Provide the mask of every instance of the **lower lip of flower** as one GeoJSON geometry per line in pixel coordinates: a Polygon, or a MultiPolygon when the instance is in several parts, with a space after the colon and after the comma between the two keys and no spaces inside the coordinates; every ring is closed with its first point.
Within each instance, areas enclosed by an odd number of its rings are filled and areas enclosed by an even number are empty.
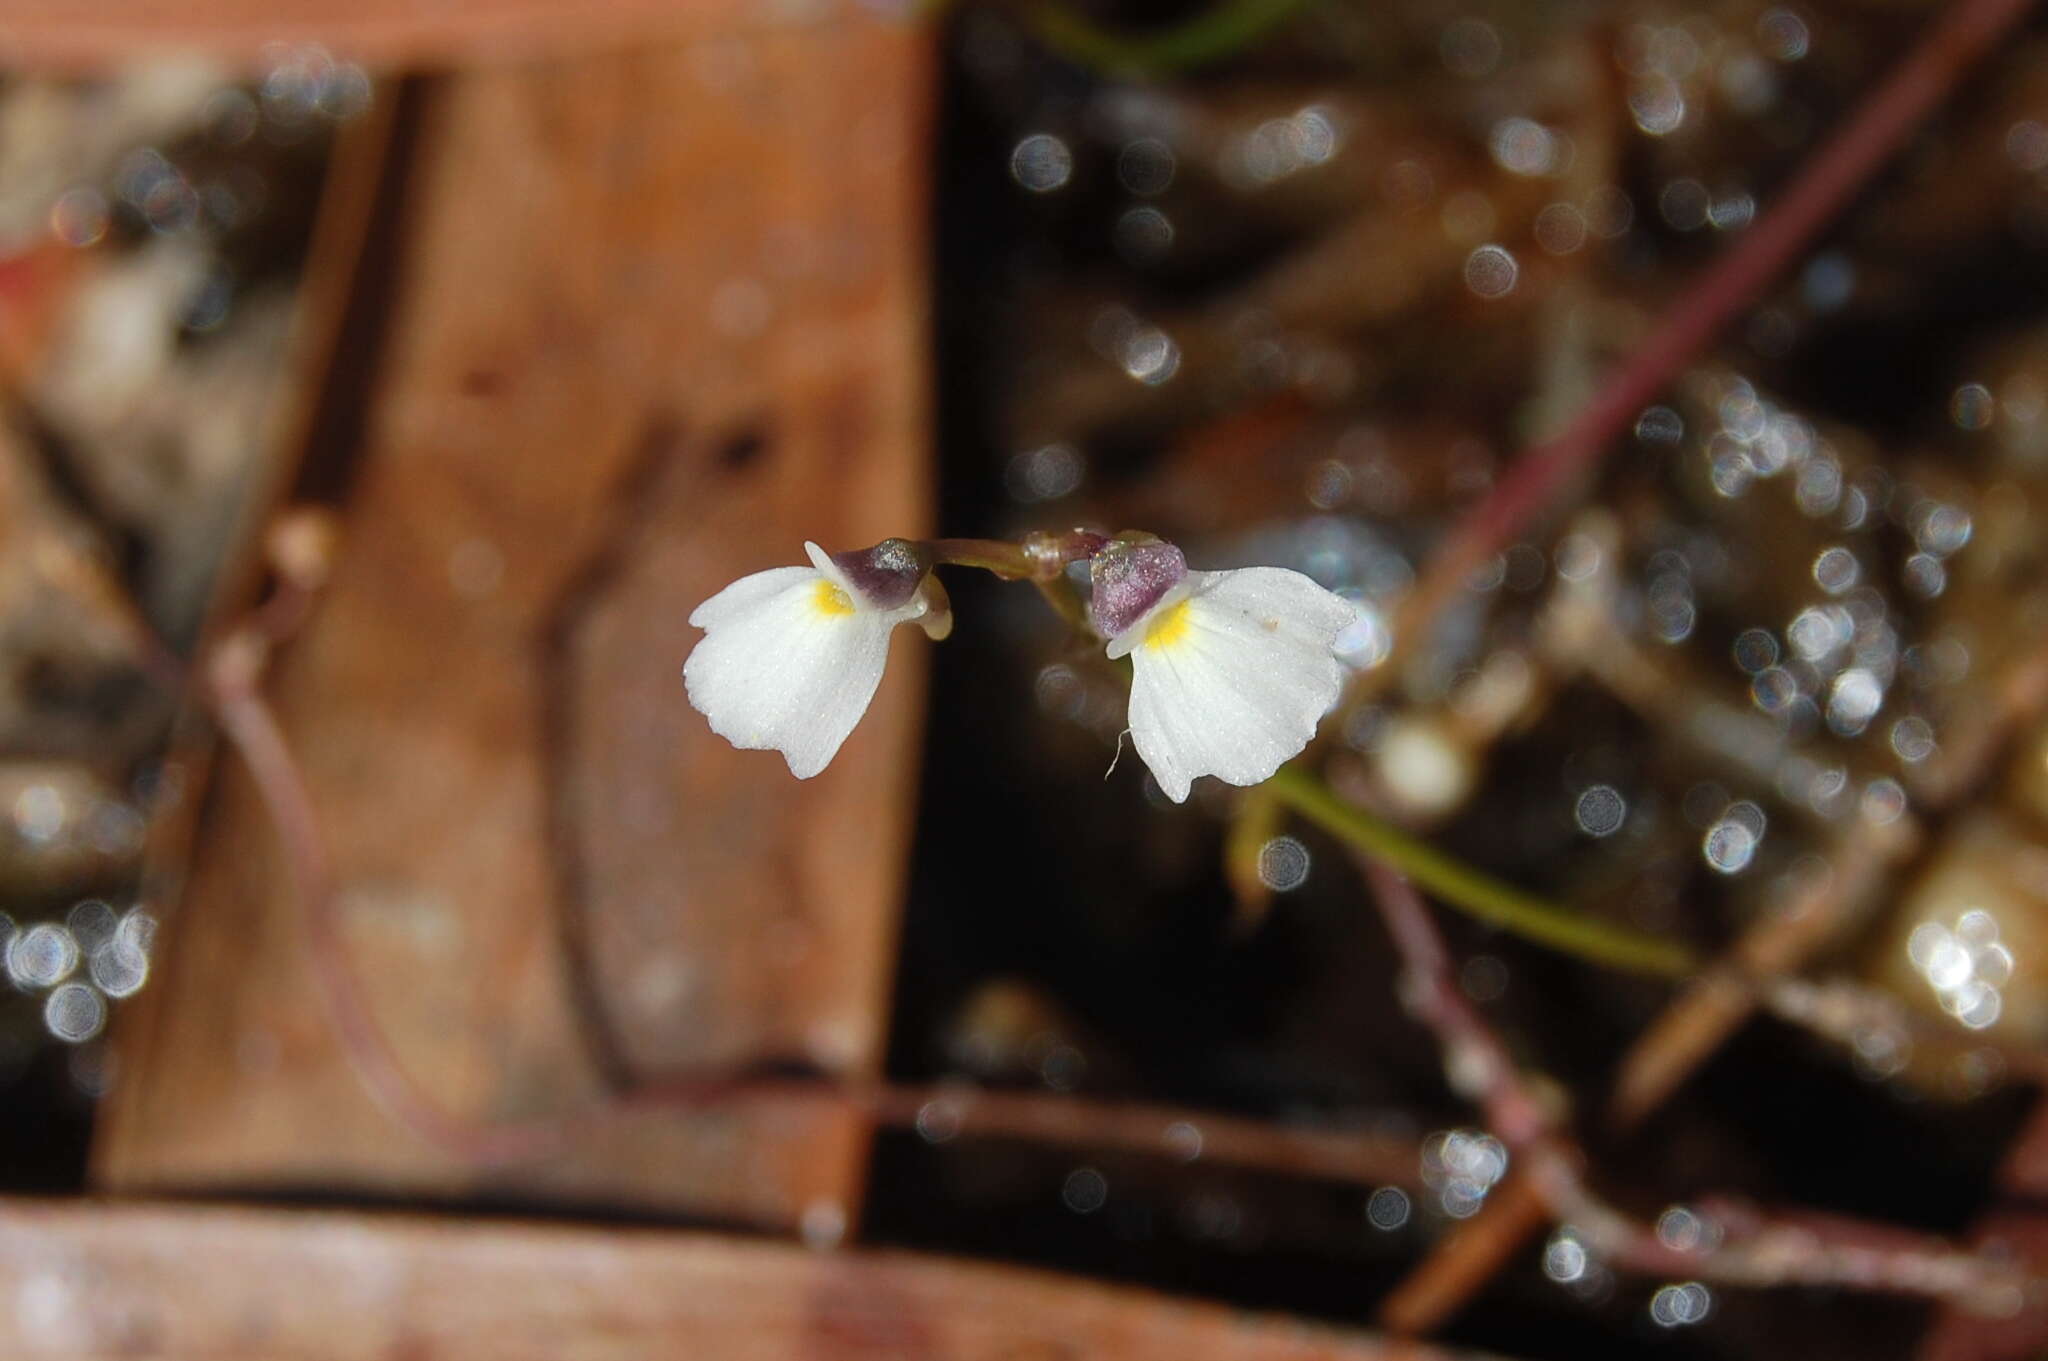
{"type": "Polygon", "coordinates": [[[1147,627],[1144,643],[1148,648],[1158,649],[1172,646],[1182,640],[1189,630],[1190,601],[1182,600],[1162,612],[1147,627]]]}
{"type": "Polygon", "coordinates": [[[819,614],[828,616],[847,615],[854,613],[854,606],[847,592],[828,580],[820,580],[816,584],[813,600],[813,607],[819,614]]]}

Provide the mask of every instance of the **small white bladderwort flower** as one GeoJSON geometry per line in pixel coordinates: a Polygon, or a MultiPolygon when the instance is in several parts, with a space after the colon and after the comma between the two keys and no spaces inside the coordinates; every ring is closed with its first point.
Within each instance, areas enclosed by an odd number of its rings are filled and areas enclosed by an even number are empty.
{"type": "Polygon", "coordinates": [[[1112,658],[1131,655],[1134,671],[1128,720],[1135,747],[1169,799],[1185,801],[1193,778],[1207,774],[1242,787],[1261,783],[1305,747],[1341,690],[1344,670],[1334,651],[1336,639],[1359,618],[1352,605],[1298,572],[1267,567],[1215,572],[1189,572],[1180,549],[1159,541],[1115,541],[1092,558],[1090,615],[1112,658]]]}
{"type": "Polygon", "coordinates": [[[706,716],[713,731],[741,749],[773,749],[782,752],[793,775],[806,780],[825,768],[870,704],[884,670],[890,637],[896,625],[916,620],[935,640],[951,632],[951,610],[920,546],[892,538],[871,549],[828,555],[812,542],[803,545],[814,566],[774,568],[739,579],[697,607],[688,622],[707,632],[685,661],[684,676],[690,703],[706,716]]]}

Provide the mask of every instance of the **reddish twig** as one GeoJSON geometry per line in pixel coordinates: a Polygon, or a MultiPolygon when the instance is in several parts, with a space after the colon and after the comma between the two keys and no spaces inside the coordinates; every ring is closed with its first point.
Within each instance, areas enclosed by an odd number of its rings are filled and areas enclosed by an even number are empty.
{"type": "MultiPolygon", "coordinates": [[[[1359,858],[1403,965],[1402,988],[1407,1007],[1439,1040],[1454,1089],[1480,1107],[1491,1131],[1514,1157],[1522,1187],[1512,1197],[1566,1227],[1591,1255],[1625,1271],[1745,1286],[1817,1285],[1939,1298],[1987,1312],[2008,1312],[2022,1304],[2035,1282],[2016,1267],[1924,1236],[1826,1215],[1764,1215],[1731,1201],[1713,1201],[1700,1217],[1712,1228],[1692,1244],[1676,1245],[1605,1203],[1585,1184],[1581,1148],[1514,1064],[1505,1047],[1458,987],[1452,963],[1429,910],[1412,886],[1388,869],[1359,858]]],[[[1482,1259],[1473,1270],[1440,1255],[1432,1276],[1396,1291],[1382,1311],[1382,1322],[1411,1332],[1419,1320],[1431,1324],[1489,1276],[1517,1240],[1497,1233],[1463,1238],[1482,1259]],[[1430,1298],[1421,1287],[1426,1282],[1455,1291],[1430,1298]]]]}
{"type": "Polygon", "coordinates": [[[561,1144],[560,1132],[551,1128],[483,1128],[450,1115],[403,1070],[350,975],[333,909],[333,885],[315,809],[282,732],[257,688],[265,642],[251,631],[233,633],[209,658],[205,677],[210,705],[223,733],[245,764],[276,832],[303,916],[312,965],[321,996],[337,1035],[366,1089],[390,1117],[434,1144],[481,1165],[528,1159],[554,1151],[561,1144]]]}
{"type": "MultiPolygon", "coordinates": [[[[1959,0],[1929,31],[1842,128],[1809,158],[1768,213],[1666,312],[1651,337],[1563,432],[1528,449],[1494,490],[1454,529],[1398,612],[1394,633],[1396,650],[1411,647],[1481,562],[1506,547],[1551,504],[1561,489],[1609,450],[1636,415],[1718,331],[1754,299],[1879,167],[1908,131],[1941,101],[1964,70],[2029,10],[2028,0],[1959,0]]],[[[1459,1307],[1542,1222],[1540,1202],[1521,1191],[1516,1176],[1390,1297],[1388,1310],[1422,1332],[1459,1307]]],[[[1654,1106],[1749,1013],[1754,997],[1746,983],[1718,969],[1671,1009],[1657,1033],[1634,1048],[1626,1070],[1620,1107],[1635,1118],[1654,1106]]],[[[1398,670],[1386,665],[1354,684],[1351,705],[1363,703],[1398,670]]],[[[1775,934],[1800,934],[1774,922],[1764,929],[1775,934]]]]}
{"type": "Polygon", "coordinates": [[[1749,306],[1889,158],[1907,134],[1944,99],[1962,73],[2030,10],[2032,0],[1960,0],[1935,22],[1880,85],[1866,95],[1853,115],[1806,160],[1775,204],[1662,315],[1653,332],[1562,432],[1527,449],[1489,495],[1465,515],[1438,550],[1400,610],[1394,635],[1396,648],[1412,647],[1441,607],[1460,590],[1476,567],[1512,543],[1572,479],[1594,465],[1647,406],[1727,323],[1749,306]]]}
{"type": "Polygon", "coordinates": [[[517,1122],[471,1120],[448,1110],[411,1075],[376,1019],[351,966],[335,908],[334,885],[313,799],[280,726],[258,687],[268,649],[305,615],[304,591],[290,582],[212,653],[206,672],[206,697],[226,738],[246,765],[277,834],[301,913],[317,988],[343,1052],[370,1096],[394,1122],[450,1155],[480,1167],[519,1164],[561,1155],[600,1124],[640,1111],[775,1101],[837,1102],[879,1123],[916,1130],[933,1143],[960,1138],[1010,1138],[1048,1144],[1120,1151],[1365,1185],[1410,1182],[1418,1164],[1410,1142],[1370,1139],[1351,1129],[1290,1128],[1251,1119],[1150,1104],[1110,1102],[1038,1092],[983,1090],[957,1084],[921,1088],[876,1081],[764,1076],[737,1070],[673,1079],[619,1094],[581,1111],[517,1122]]]}

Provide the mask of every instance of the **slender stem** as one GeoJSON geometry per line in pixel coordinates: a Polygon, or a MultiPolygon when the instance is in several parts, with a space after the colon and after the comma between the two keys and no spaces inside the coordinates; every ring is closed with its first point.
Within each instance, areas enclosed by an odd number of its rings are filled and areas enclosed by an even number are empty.
{"type": "Polygon", "coordinates": [[[1751,305],[1890,156],[1907,134],[1944,98],[1965,69],[2028,12],[2033,0],[1958,0],[1933,24],[1904,60],[1862,102],[1851,118],[1811,155],[1771,209],[1666,311],[1648,340],[1603,384],[1596,398],[1557,436],[1529,448],[1440,548],[1401,609],[1394,635],[1399,650],[1419,645],[1437,611],[1462,588],[1475,567],[1523,534],[1577,474],[1593,466],[1650,403],[1732,318],[1751,305]]]}
{"type": "Polygon", "coordinates": [[[1018,544],[995,540],[946,538],[928,541],[925,546],[937,564],[964,566],[988,571],[1007,579],[1031,579],[1037,575],[1036,565],[1018,544]]]}
{"type": "Polygon", "coordinates": [[[489,1166],[540,1158],[560,1148],[559,1131],[543,1125],[493,1126],[475,1124],[446,1110],[407,1070],[385,1036],[347,965],[333,900],[333,879],[312,798],[278,722],[257,688],[259,642],[246,632],[233,636],[213,654],[206,671],[211,707],[221,729],[241,758],[272,821],[301,911],[310,965],[334,1031],[359,1080],[375,1102],[399,1124],[476,1164],[489,1166]]]}
{"type": "Polygon", "coordinates": [[[1681,944],[1592,919],[1485,875],[1342,799],[1314,773],[1296,763],[1283,766],[1264,786],[1306,819],[1376,860],[1396,870],[1443,901],[1471,915],[1530,940],[1586,960],[1641,974],[1674,978],[1689,975],[1696,967],[1695,955],[1681,944]]]}
{"type": "Polygon", "coordinates": [[[1274,894],[1260,868],[1266,844],[1281,831],[1287,809],[1268,784],[1246,789],[1228,825],[1222,855],[1224,874],[1234,901],[1236,930],[1247,932],[1257,927],[1270,912],[1274,894]]]}
{"type": "Polygon", "coordinates": [[[1076,528],[1064,531],[1037,531],[1027,535],[1021,543],[981,539],[935,539],[922,545],[935,563],[975,567],[1009,579],[1027,579],[1042,583],[1061,580],[1069,564],[1090,558],[1110,541],[1102,535],[1087,529],[1076,528]]]}
{"type": "Polygon", "coordinates": [[[1214,8],[1182,24],[1156,32],[1132,34],[1104,28],[1063,3],[1038,3],[1025,10],[1025,21],[1035,36],[1053,51],[1075,63],[1108,75],[1152,77],[1176,74],[1234,56],[1305,7],[1311,0],[1225,0],[1214,8]]]}
{"type": "Polygon", "coordinates": [[[1508,1148],[1516,1166],[1510,1182],[1497,1191],[1512,1208],[1503,1216],[1478,1215],[1386,1299],[1381,1320],[1396,1331],[1415,1332],[1434,1327],[1504,1265],[1523,1236],[1549,1218],[1615,1268],[1655,1277],[1688,1277],[1742,1286],[1824,1286],[1939,1299],[2001,1318],[2013,1314],[2042,1283],[2010,1260],[1967,1252],[1946,1242],[1897,1228],[1808,1213],[1776,1214],[1717,1198],[1699,1204],[1713,1231],[1706,1242],[1690,1247],[1665,1243],[1654,1229],[1616,1210],[1585,1180],[1586,1155],[1551,1102],[1519,1067],[1482,1013],[1463,994],[1433,917],[1414,888],[1382,863],[1360,856],[1374,899],[1402,962],[1402,993],[1411,1013],[1436,1036],[1456,1090],[1483,1110],[1489,1130],[1508,1148]]]}

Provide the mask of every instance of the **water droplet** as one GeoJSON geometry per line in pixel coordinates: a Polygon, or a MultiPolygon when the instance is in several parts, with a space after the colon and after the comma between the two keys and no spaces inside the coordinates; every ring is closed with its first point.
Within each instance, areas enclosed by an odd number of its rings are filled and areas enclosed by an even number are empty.
{"type": "Polygon", "coordinates": [[[128,997],[139,991],[147,979],[149,964],[148,955],[129,941],[118,936],[97,947],[88,958],[88,970],[92,983],[108,996],[117,999],[128,997]]]}
{"type": "Polygon", "coordinates": [[[1627,809],[1625,800],[1618,790],[1609,785],[1593,785],[1580,795],[1574,808],[1574,819],[1581,831],[1594,838],[1604,838],[1619,830],[1625,822],[1627,809]]]}
{"type": "Polygon", "coordinates": [[[1460,18],[1446,26],[1439,40],[1439,53],[1447,69],[1462,78],[1475,80],[1483,78],[1494,71],[1502,57],[1503,43],[1499,33],[1492,25],[1479,18],[1460,18]]]}
{"type": "Polygon", "coordinates": [[[1894,724],[1891,733],[1891,744],[1895,754],[1908,763],[1916,763],[1925,759],[1935,751],[1936,743],[1932,727],[1925,719],[1910,715],[1894,724]]]}
{"type": "Polygon", "coordinates": [[[1511,173],[1527,177],[1548,175],[1556,169],[1560,158],[1558,139],[1549,129],[1529,118],[1517,116],[1503,119],[1494,125],[1489,138],[1489,149],[1497,165],[1511,173]]]}
{"type": "Polygon", "coordinates": [[[1759,844],[1760,832],[1745,822],[1726,814],[1707,829],[1702,843],[1702,853],[1710,867],[1723,874],[1738,874],[1751,863],[1759,844]]]}
{"type": "Polygon", "coordinates": [[[1858,667],[1843,672],[1837,677],[1831,690],[1826,711],[1826,720],[1830,730],[1843,737],[1852,737],[1861,734],[1883,704],[1885,693],[1883,685],[1870,670],[1858,667]]]}
{"type": "Polygon", "coordinates": [[[1586,534],[1573,533],[1560,540],[1555,551],[1555,564],[1558,575],[1567,582],[1580,582],[1590,579],[1599,569],[1603,555],[1599,543],[1586,534]]]}
{"type": "Polygon", "coordinates": [[[1909,556],[1901,566],[1901,580],[1910,592],[1924,599],[1935,599],[1944,592],[1947,584],[1947,570],[1941,559],[1927,552],[1918,552],[1909,556]]]}
{"type": "Polygon", "coordinates": [[[1660,192],[1658,200],[1659,213],[1668,225],[1681,232],[1695,231],[1706,224],[1710,197],[1706,189],[1699,181],[1687,177],[1670,181],[1660,192]]]}
{"type": "Polygon", "coordinates": [[[2048,126],[2037,120],[2026,119],[2014,122],[2009,128],[2004,139],[2004,148],[2008,157],[2017,168],[2027,173],[2034,173],[2048,168],[2048,126]]]}
{"type": "Polygon", "coordinates": [[[1366,1210],[1368,1222],[1377,1230],[1388,1232],[1401,1228],[1407,1223],[1411,1213],[1410,1199],[1405,1192],[1395,1187],[1382,1187],[1375,1190],[1368,1199],[1366,1210]]]}
{"type": "Polygon", "coordinates": [[[1688,1207],[1675,1205],[1662,1212],[1655,1225],[1656,1236],[1662,1245],[1674,1251],[1691,1252],[1710,1247],[1718,1236],[1712,1225],[1688,1207]]]}
{"type": "Polygon", "coordinates": [[[1131,194],[1143,196],[1155,196],[1164,192],[1172,185],[1177,169],[1177,158],[1171,147],[1160,139],[1147,137],[1134,140],[1126,144],[1119,153],[1117,171],[1119,182],[1131,194]]]}
{"type": "Polygon", "coordinates": [[[1732,231],[1747,226],[1754,217],[1756,209],[1755,198],[1746,192],[1734,191],[1715,198],[1707,209],[1707,222],[1717,231],[1732,231]]]}
{"type": "Polygon", "coordinates": [[[14,831],[23,840],[38,847],[51,844],[62,834],[69,818],[69,811],[62,793],[53,785],[38,783],[26,786],[16,797],[10,810],[14,831]]]}
{"type": "Polygon", "coordinates": [[[1585,1274],[1590,1259],[1582,1242],[1568,1228],[1558,1230],[1545,1247],[1543,1258],[1543,1270],[1549,1278],[1562,1284],[1568,1284],[1580,1280],[1585,1274]]]}
{"type": "Polygon", "coordinates": [[[1142,266],[1155,263],[1166,255],[1174,243],[1176,231],[1170,219],[1158,209],[1149,205],[1129,209],[1120,215],[1113,230],[1113,241],[1120,255],[1130,264],[1142,266]]]}
{"type": "Polygon", "coordinates": [[[1995,411],[1995,400],[1986,385],[1972,382],[1959,385],[1952,394],[1949,405],[1951,421],[1961,430],[1974,431],[1985,429],[1991,424],[1995,411]]]}
{"type": "Polygon", "coordinates": [[[927,1142],[935,1145],[945,1143],[957,1136],[961,1126],[961,1113],[954,1103],[943,1097],[926,1102],[919,1110],[915,1122],[916,1132],[927,1142]]]}
{"type": "Polygon", "coordinates": [[[1633,204],[1627,193],[1615,185],[1598,186],[1587,194],[1584,206],[1588,225],[1595,235],[1610,240],[1624,235],[1633,224],[1634,214],[1633,204]]]}
{"type": "Polygon", "coordinates": [[[51,923],[39,923],[7,938],[5,963],[8,974],[16,986],[31,989],[50,987],[68,977],[78,965],[80,953],[76,942],[67,929],[51,923]]]}
{"type": "Polygon", "coordinates": [[[1063,1204],[1076,1214],[1091,1214],[1101,1209],[1108,1199],[1108,1183],[1102,1173],[1091,1167],[1083,1167],[1071,1172],[1063,1183],[1061,1197],[1063,1204]]]}
{"type": "Polygon", "coordinates": [[[1354,670],[1369,670],[1383,663],[1392,652],[1392,634],[1380,610],[1369,601],[1354,599],[1351,603],[1356,615],[1355,621],[1339,633],[1333,644],[1333,651],[1340,661],[1354,670]]]}
{"type": "Polygon", "coordinates": [[[1853,552],[1841,545],[1824,549],[1816,558],[1812,568],[1813,579],[1830,595],[1839,595],[1853,587],[1861,577],[1861,567],[1853,552]]]}
{"type": "Polygon", "coordinates": [[[1683,420],[1675,410],[1666,406],[1653,406],[1648,408],[1639,416],[1635,428],[1637,438],[1647,443],[1676,444],[1683,438],[1685,429],[1683,420]]]}
{"type": "Polygon", "coordinates": [[[1538,213],[1533,226],[1533,232],[1540,246],[1553,255],[1567,255],[1579,250],[1583,245],[1588,234],[1586,219],[1580,209],[1569,203],[1558,202],[1548,205],[1538,213]]]}
{"type": "Polygon", "coordinates": [[[1013,150],[1010,163],[1011,173],[1018,184],[1033,193],[1048,193],[1062,188],[1070,179],[1073,167],[1072,153],[1064,141],[1049,133],[1034,133],[1021,139],[1013,150]]]}
{"type": "Polygon", "coordinates": [[[1635,124],[1644,134],[1661,138],[1679,129],[1685,121],[1687,109],[1685,97],[1680,86],[1668,77],[1652,76],[1636,86],[1628,96],[1628,106],[1635,124]]]}
{"type": "Polygon", "coordinates": [[[1878,777],[1867,784],[1860,802],[1861,815],[1868,821],[1877,825],[1887,825],[1898,820],[1907,810],[1908,798],[1902,784],[1888,777],[1878,777]]]}
{"type": "Polygon", "coordinates": [[[88,953],[113,938],[120,925],[120,917],[110,905],[99,899],[86,899],[77,903],[67,912],[65,924],[82,952],[88,953]]]}
{"type": "Polygon", "coordinates": [[[1085,467],[1082,457],[1070,444],[1053,443],[1014,456],[1005,470],[1005,485],[1013,499],[1026,504],[1033,504],[1060,499],[1076,491],[1083,482],[1085,467]]]}
{"type": "Polygon", "coordinates": [[[1166,382],[1177,373],[1180,363],[1180,350],[1172,339],[1156,327],[1139,326],[1127,336],[1120,352],[1120,359],[1125,372],[1132,378],[1148,386],[1157,386],[1166,382]]]}
{"type": "Polygon", "coordinates": [[[1759,17],[1755,28],[1759,45],[1767,55],[1779,61],[1790,62],[1802,59],[1809,51],[1810,35],[1806,22],[1790,8],[1774,7],[1759,17]]]}
{"type": "Polygon", "coordinates": [[[1464,276],[1468,288],[1479,297],[1490,299],[1505,296],[1514,289],[1519,275],[1519,266],[1513,255],[1503,247],[1495,244],[1487,244],[1474,249],[1465,261],[1464,276]]]}
{"type": "Polygon", "coordinates": [[[1775,665],[1780,655],[1777,640],[1767,629],[1752,628],[1744,631],[1734,640],[1732,650],[1737,666],[1752,676],[1775,665]]]}
{"type": "Polygon", "coordinates": [[[1310,854],[1305,846],[1293,837],[1281,836],[1268,840],[1260,849],[1257,859],[1257,872],[1262,884],[1276,892],[1286,892],[1298,888],[1307,880],[1311,866],[1310,854]]]}
{"type": "Polygon", "coordinates": [[[59,195],[51,207],[49,218],[50,231],[57,240],[68,246],[81,248],[96,244],[105,237],[110,223],[110,208],[104,195],[97,189],[90,186],[76,186],[59,195]]]}
{"type": "Polygon", "coordinates": [[[97,1035],[103,1027],[107,1015],[104,1000],[88,985],[73,982],[60,985],[50,993],[44,1004],[44,1019],[46,1027],[55,1038],[68,1043],[81,1043],[97,1035]]]}
{"type": "Polygon", "coordinates": [[[1649,1308],[1651,1318],[1660,1326],[1670,1328],[1692,1325],[1702,1322],[1711,1310],[1712,1296],[1705,1286],[1696,1281],[1662,1286],[1653,1295],[1649,1308]]]}
{"type": "Polygon", "coordinates": [[[1912,533],[1922,550],[1937,557],[1948,557],[1961,549],[1971,537],[1973,525],[1971,516],[1959,506],[1936,502],[1925,504],[1924,509],[1918,508],[1912,533]]]}

